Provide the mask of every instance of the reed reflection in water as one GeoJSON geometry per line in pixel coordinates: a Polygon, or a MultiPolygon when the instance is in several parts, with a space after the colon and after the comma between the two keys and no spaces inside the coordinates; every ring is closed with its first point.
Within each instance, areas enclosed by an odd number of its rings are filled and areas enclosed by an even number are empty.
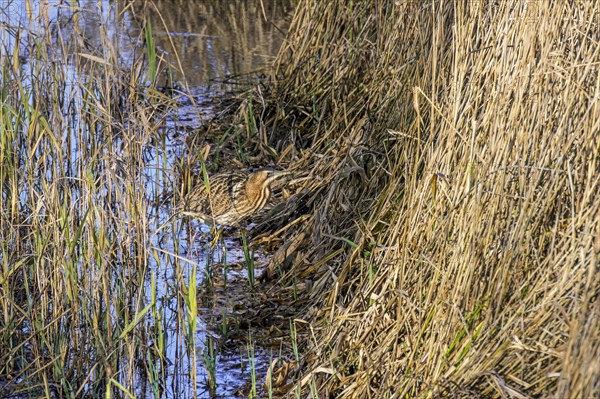
{"type": "Polygon", "coordinates": [[[247,0],[233,1],[227,0],[177,1],[158,0],[152,5],[144,1],[138,1],[133,4],[134,16],[139,19],[148,18],[153,27],[155,41],[158,48],[167,52],[167,59],[173,66],[172,70],[177,80],[186,81],[189,86],[205,85],[211,81],[227,81],[228,77],[249,75],[266,67],[276,55],[284,39],[285,32],[290,23],[295,4],[294,0],[247,0]]]}

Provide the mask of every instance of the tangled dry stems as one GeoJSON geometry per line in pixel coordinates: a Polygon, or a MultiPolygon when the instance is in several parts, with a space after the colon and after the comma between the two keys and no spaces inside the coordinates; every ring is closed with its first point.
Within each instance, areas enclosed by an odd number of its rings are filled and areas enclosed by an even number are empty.
{"type": "MultiPolygon", "coordinates": [[[[278,165],[313,178],[298,187],[291,201],[298,205],[281,219],[282,229],[291,219],[302,220],[286,229],[284,249],[274,255],[272,295],[300,297],[299,315],[310,323],[296,386],[307,395],[318,391],[322,397],[595,397],[600,390],[599,219],[600,35],[598,2],[549,0],[542,2],[396,1],[300,1],[288,43],[281,53],[273,86],[257,91],[253,98],[257,152],[276,159],[278,165]],[[294,290],[281,284],[296,281],[294,290]]],[[[40,50],[33,74],[50,79],[24,89],[28,74],[6,75],[3,105],[2,192],[2,343],[1,372],[11,376],[11,389],[38,379],[33,392],[100,395],[112,377],[138,387],[136,362],[120,363],[135,351],[159,360],[162,355],[145,337],[158,332],[138,324],[134,334],[124,334],[143,306],[138,289],[149,259],[146,197],[142,193],[144,149],[156,131],[156,112],[143,101],[170,106],[162,94],[124,81],[143,82],[140,62],[126,74],[103,61],[102,56],[72,40],[72,54],[88,54],[80,66],[97,83],[83,81],[76,87],[86,95],[74,126],[61,116],[69,110],[49,111],[54,99],[70,99],[64,69],[32,42],[28,47],[40,50]],[[35,108],[31,108],[30,98],[47,99],[35,108]],[[70,165],[76,148],[78,163],[70,165]]],[[[106,37],[103,49],[118,48],[106,37]]],[[[4,72],[21,70],[15,64],[4,72]]],[[[14,63],[20,57],[4,57],[14,63]]]]}
{"type": "Polygon", "coordinates": [[[502,2],[404,2],[378,1],[299,2],[288,42],[280,54],[272,92],[262,92],[260,123],[268,134],[268,144],[286,155],[279,161],[315,176],[303,195],[305,221],[286,231],[288,244],[275,257],[271,269],[310,283],[314,303],[308,317],[317,340],[307,339],[305,353],[316,354],[295,387],[324,397],[364,398],[403,397],[591,397],[600,393],[600,317],[598,259],[600,252],[600,104],[600,5],[592,2],[528,2],[515,0],[502,2]]]}

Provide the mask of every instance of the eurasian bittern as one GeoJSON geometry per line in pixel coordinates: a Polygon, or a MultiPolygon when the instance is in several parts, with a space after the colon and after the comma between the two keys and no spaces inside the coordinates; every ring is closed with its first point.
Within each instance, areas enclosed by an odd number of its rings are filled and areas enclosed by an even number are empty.
{"type": "Polygon", "coordinates": [[[240,222],[256,213],[266,205],[271,195],[271,185],[279,178],[287,175],[290,173],[270,170],[260,170],[252,173],[236,172],[216,174],[210,177],[207,182],[201,180],[198,185],[191,190],[185,198],[181,214],[194,217],[206,224],[213,225],[239,226],[240,222]]]}

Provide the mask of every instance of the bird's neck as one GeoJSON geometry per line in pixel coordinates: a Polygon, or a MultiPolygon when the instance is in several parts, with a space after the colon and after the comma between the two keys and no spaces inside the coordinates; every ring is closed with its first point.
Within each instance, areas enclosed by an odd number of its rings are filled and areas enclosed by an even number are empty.
{"type": "Polygon", "coordinates": [[[262,208],[266,203],[270,195],[270,189],[268,186],[264,188],[262,187],[253,187],[247,190],[247,194],[249,202],[254,205],[253,208],[258,209],[262,208]]]}

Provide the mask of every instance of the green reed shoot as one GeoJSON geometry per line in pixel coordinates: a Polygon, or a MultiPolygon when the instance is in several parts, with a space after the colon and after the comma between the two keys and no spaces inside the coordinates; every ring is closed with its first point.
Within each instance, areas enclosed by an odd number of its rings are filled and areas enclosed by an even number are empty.
{"type": "Polygon", "coordinates": [[[249,398],[257,398],[257,387],[256,364],[254,343],[250,331],[248,337],[247,349],[250,371],[251,382],[249,398]]]}
{"type": "Polygon", "coordinates": [[[315,398],[316,399],[320,398],[316,385],[315,381],[311,379],[309,382],[309,386],[311,394],[311,398],[315,398]]]}
{"type": "Polygon", "coordinates": [[[256,123],[253,105],[253,101],[251,93],[248,99],[248,105],[247,112],[244,113],[245,124],[248,128],[249,138],[253,138],[256,134],[256,123]]]}
{"type": "Polygon", "coordinates": [[[156,49],[153,37],[151,21],[149,19],[146,21],[145,30],[146,46],[148,61],[148,76],[151,84],[155,84],[156,80],[157,72],[157,60],[156,49]]]}
{"type": "Polygon", "coordinates": [[[201,357],[203,363],[207,374],[207,385],[212,396],[216,390],[217,383],[216,380],[216,363],[217,359],[216,344],[213,337],[209,335],[207,335],[205,344],[205,348],[201,357]]]}
{"type": "Polygon", "coordinates": [[[245,263],[247,271],[247,276],[248,282],[250,289],[254,289],[255,283],[255,271],[254,254],[254,250],[250,251],[248,243],[247,238],[244,231],[242,229],[241,234],[245,263]]]}
{"type": "Polygon", "coordinates": [[[223,268],[222,274],[223,280],[223,286],[225,290],[227,287],[227,274],[228,270],[227,257],[227,247],[226,245],[222,245],[222,257],[221,261],[223,268]]]}
{"type": "Polygon", "coordinates": [[[190,374],[195,385],[197,380],[196,365],[196,333],[198,316],[197,295],[197,273],[195,265],[191,269],[191,273],[188,282],[186,302],[187,318],[187,337],[188,347],[191,354],[190,359],[191,367],[190,374]]]}
{"type": "Polygon", "coordinates": [[[221,323],[221,338],[224,343],[227,339],[228,333],[228,317],[227,310],[223,308],[223,311],[221,323]]]}
{"type": "Polygon", "coordinates": [[[108,381],[107,385],[105,399],[109,399],[113,396],[111,394],[112,390],[111,387],[114,386],[118,388],[120,392],[121,392],[131,399],[136,399],[136,397],[124,386],[116,380],[112,378],[108,381]]]}
{"type": "Polygon", "coordinates": [[[290,333],[292,348],[295,360],[298,362],[300,361],[298,346],[297,336],[297,332],[295,322],[294,320],[290,319],[289,323],[290,327],[290,333]]]}

